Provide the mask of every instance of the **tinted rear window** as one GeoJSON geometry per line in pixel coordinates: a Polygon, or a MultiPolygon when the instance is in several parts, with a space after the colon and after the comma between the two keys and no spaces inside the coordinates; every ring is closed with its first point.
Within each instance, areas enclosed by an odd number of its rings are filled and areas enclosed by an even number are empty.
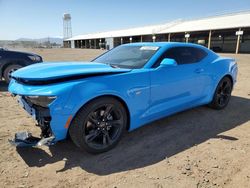
{"type": "Polygon", "coordinates": [[[192,47],[173,47],[175,48],[168,49],[155,64],[153,67],[158,67],[163,59],[166,58],[168,58],[175,59],[178,65],[185,64],[197,63],[204,59],[207,55],[207,53],[203,50],[198,48],[192,47]]]}
{"type": "Polygon", "coordinates": [[[170,49],[166,52],[166,58],[171,58],[176,60],[177,64],[186,64],[195,63],[199,62],[207,56],[207,54],[204,50],[193,47],[178,47],[170,49]]]}

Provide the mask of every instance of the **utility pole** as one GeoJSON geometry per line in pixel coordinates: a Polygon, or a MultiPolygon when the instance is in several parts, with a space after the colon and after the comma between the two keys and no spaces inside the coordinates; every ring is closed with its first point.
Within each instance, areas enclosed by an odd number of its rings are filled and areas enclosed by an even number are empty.
{"type": "Polygon", "coordinates": [[[238,54],[240,46],[240,39],[243,34],[243,32],[240,27],[238,31],[236,31],[237,38],[236,51],[235,53],[238,54]]]}
{"type": "Polygon", "coordinates": [[[211,47],[211,39],[212,31],[210,29],[209,33],[208,44],[208,49],[212,48],[211,47]]]}

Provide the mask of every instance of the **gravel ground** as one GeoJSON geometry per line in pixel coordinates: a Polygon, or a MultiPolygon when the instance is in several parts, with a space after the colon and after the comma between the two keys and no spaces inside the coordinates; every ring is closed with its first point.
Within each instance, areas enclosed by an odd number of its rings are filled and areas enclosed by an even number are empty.
{"type": "MultiPolygon", "coordinates": [[[[238,82],[234,90],[230,103],[227,108],[221,111],[217,111],[204,107],[195,108],[152,123],[125,135],[117,147],[110,151],[99,155],[92,155],[78,150],[69,139],[50,147],[31,148],[17,149],[9,145],[8,141],[17,131],[28,130],[36,135],[40,133],[38,128],[34,126],[35,123],[8,93],[6,84],[0,82],[0,178],[0,187],[108,187],[134,187],[138,188],[153,187],[184,187],[188,188],[197,187],[250,187],[250,86],[250,55],[242,55],[224,54],[222,55],[237,58],[239,69],[238,82]]],[[[43,56],[45,61],[73,61],[88,60],[104,52],[100,50],[60,49],[20,49],[27,51],[32,51],[43,56]]]]}

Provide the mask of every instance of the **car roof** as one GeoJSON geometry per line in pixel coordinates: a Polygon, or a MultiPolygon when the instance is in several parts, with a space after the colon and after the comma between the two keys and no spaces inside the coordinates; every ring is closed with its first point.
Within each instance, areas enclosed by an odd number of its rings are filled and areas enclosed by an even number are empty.
{"type": "MultiPolygon", "coordinates": [[[[192,47],[204,50],[206,53],[215,57],[218,57],[218,55],[204,46],[197,44],[192,43],[178,42],[140,42],[136,43],[129,43],[121,45],[122,46],[154,46],[162,48],[152,57],[154,58],[154,56],[157,58],[165,52],[165,50],[176,47],[192,47]]],[[[146,63],[144,67],[149,68],[154,64],[151,63],[154,62],[156,60],[151,58],[151,60],[147,63],[146,63]],[[152,62],[150,61],[152,60],[152,62]]]]}
{"type": "Polygon", "coordinates": [[[136,43],[132,43],[124,44],[126,46],[150,46],[165,47],[169,48],[172,47],[184,46],[191,47],[196,47],[205,49],[203,48],[206,48],[202,46],[197,44],[192,43],[176,42],[140,42],[136,43]]]}

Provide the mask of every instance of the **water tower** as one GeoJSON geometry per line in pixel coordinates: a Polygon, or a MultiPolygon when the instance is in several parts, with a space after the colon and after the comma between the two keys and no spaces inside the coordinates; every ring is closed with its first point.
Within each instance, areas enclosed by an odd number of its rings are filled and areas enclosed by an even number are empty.
{"type": "Polygon", "coordinates": [[[72,36],[71,20],[71,15],[67,13],[66,12],[63,16],[63,37],[64,39],[71,38],[72,36]]]}

